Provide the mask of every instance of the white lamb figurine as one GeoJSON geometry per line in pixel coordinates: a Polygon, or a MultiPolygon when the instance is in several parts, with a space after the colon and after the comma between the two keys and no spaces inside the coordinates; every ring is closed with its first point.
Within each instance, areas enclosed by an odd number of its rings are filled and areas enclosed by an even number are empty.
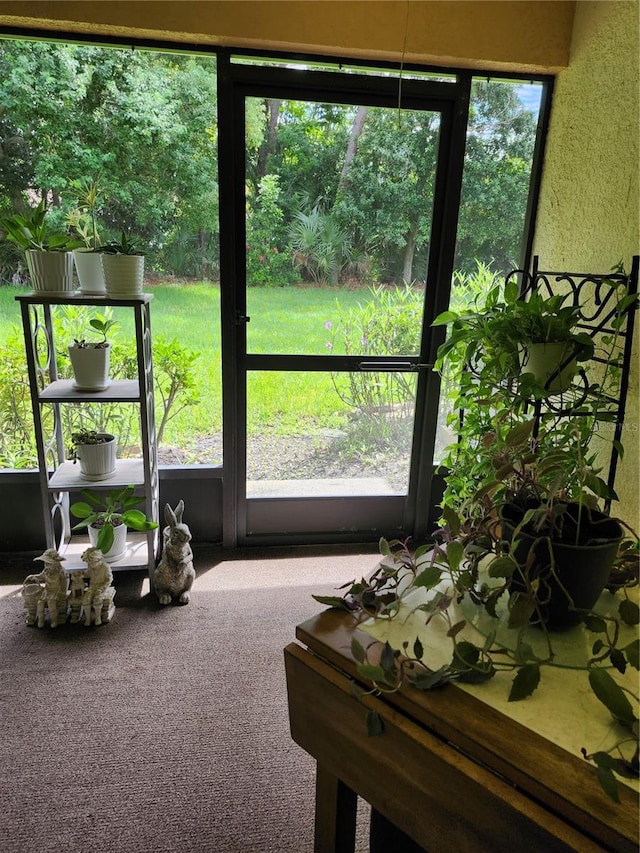
{"type": "Polygon", "coordinates": [[[182,520],[184,509],[184,501],[180,500],[174,512],[167,502],[165,506],[164,514],[167,525],[163,531],[163,551],[160,561],[153,574],[153,584],[160,604],[165,605],[170,604],[173,598],[177,598],[180,604],[187,604],[190,599],[190,590],[195,579],[195,571],[193,567],[193,554],[190,546],[191,534],[188,526],[182,520]]]}

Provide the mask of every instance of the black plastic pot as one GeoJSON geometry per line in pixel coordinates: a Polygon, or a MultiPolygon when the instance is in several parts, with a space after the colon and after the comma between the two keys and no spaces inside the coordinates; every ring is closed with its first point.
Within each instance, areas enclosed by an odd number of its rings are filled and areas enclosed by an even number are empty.
{"type": "MultiPolygon", "coordinates": [[[[580,611],[591,610],[596,603],[606,584],[623,534],[621,525],[603,513],[583,507],[581,513],[578,504],[570,504],[567,510],[565,530],[562,539],[549,538],[538,534],[524,526],[518,533],[518,545],[512,553],[520,566],[526,566],[532,553],[533,557],[528,570],[529,581],[539,580],[537,596],[542,622],[550,628],[560,629],[573,626],[581,620],[580,611]]],[[[511,543],[516,528],[522,521],[526,508],[508,503],[501,511],[503,538],[511,543]]],[[[524,592],[527,586],[516,571],[511,582],[511,592],[524,592]]]]}

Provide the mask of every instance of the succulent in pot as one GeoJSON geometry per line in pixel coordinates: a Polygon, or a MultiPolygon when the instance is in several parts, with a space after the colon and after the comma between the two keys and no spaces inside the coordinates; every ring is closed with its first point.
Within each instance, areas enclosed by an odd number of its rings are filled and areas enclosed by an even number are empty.
{"type": "Polygon", "coordinates": [[[142,292],[144,269],[144,254],[138,247],[137,241],[128,237],[123,230],[119,240],[111,241],[100,247],[105,278],[107,296],[125,298],[133,296],[139,296],[142,292]]]}
{"type": "Polygon", "coordinates": [[[47,217],[48,211],[43,199],[35,208],[3,218],[0,222],[7,240],[14,243],[23,249],[34,290],[55,294],[66,294],[74,291],[72,250],[83,244],[52,228],[49,224],[47,217]]]}
{"type": "Polygon", "coordinates": [[[86,480],[99,481],[113,477],[116,472],[116,457],[117,447],[116,438],[113,434],[93,430],[81,429],[71,433],[71,441],[69,449],[69,454],[74,463],[79,460],[81,476],[86,480]]]}
{"type": "Polygon", "coordinates": [[[88,341],[84,338],[74,338],[74,343],[68,346],[68,351],[75,379],[74,389],[84,391],[102,391],[110,385],[109,370],[111,347],[106,334],[117,325],[117,321],[99,314],[89,320],[89,326],[102,336],[98,341],[88,341]]]}
{"type": "Polygon", "coordinates": [[[147,531],[157,528],[158,524],[146,516],[144,512],[136,508],[145,499],[135,495],[135,487],[131,484],[121,489],[113,490],[105,493],[87,490],[81,492],[84,500],[73,503],[70,508],[70,512],[81,521],[74,526],[73,530],[87,529],[93,545],[101,550],[107,562],[114,562],[122,557],[126,549],[126,528],[138,531],[147,531]]]}

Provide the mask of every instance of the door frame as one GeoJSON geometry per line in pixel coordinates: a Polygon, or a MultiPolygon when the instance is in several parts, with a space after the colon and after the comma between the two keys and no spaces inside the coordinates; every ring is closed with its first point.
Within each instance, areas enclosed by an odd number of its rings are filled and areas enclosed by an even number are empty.
{"type": "MultiPolygon", "coordinates": [[[[429,79],[403,79],[400,98],[398,78],[231,63],[231,52],[219,55],[218,89],[219,174],[223,411],[224,494],[223,541],[227,547],[249,544],[303,544],[346,541],[374,541],[381,535],[426,538],[433,528],[442,487],[434,477],[433,453],[437,418],[415,418],[410,484],[407,496],[251,499],[252,509],[260,513],[260,523],[268,528],[273,506],[286,504],[287,515],[299,529],[291,532],[247,534],[248,506],[245,490],[246,466],[246,371],[272,368],[306,370],[352,369],[364,361],[393,361],[399,357],[297,356],[255,356],[246,353],[245,220],[245,97],[273,98],[424,110],[440,113],[440,137],[434,189],[431,247],[425,290],[422,355],[401,358],[414,364],[433,364],[445,330],[429,328],[433,319],[448,306],[454,259],[472,72],[460,72],[447,83],[429,79]],[[346,500],[359,524],[352,530],[305,529],[304,518],[314,516],[330,524],[333,516],[343,520],[346,500]]],[[[440,388],[439,376],[430,370],[419,370],[415,412],[437,412],[440,388]]]]}

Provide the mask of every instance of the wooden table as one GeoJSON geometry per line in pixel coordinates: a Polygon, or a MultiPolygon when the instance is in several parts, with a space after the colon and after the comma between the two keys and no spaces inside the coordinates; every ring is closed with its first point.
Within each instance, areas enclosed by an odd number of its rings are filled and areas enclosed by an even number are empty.
{"type": "Polygon", "coordinates": [[[354,633],[363,645],[371,644],[371,637],[361,631],[354,616],[340,610],[327,610],[296,628],[298,642],[286,646],[285,655],[292,739],[317,760],[315,853],[350,853],[354,850],[357,794],[427,851],[537,853],[610,850],[619,853],[638,850],[638,794],[621,784],[621,804],[614,804],[601,789],[592,766],[581,757],[536,734],[453,684],[428,693],[409,687],[383,697],[355,695],[354,686],[369,687],[357,675],[355,662],[349,650],[354,633]],[[368,710],[377,711],[383,722],[383,734],[372,738],[367,735],[365,719],[368,710]]]}

